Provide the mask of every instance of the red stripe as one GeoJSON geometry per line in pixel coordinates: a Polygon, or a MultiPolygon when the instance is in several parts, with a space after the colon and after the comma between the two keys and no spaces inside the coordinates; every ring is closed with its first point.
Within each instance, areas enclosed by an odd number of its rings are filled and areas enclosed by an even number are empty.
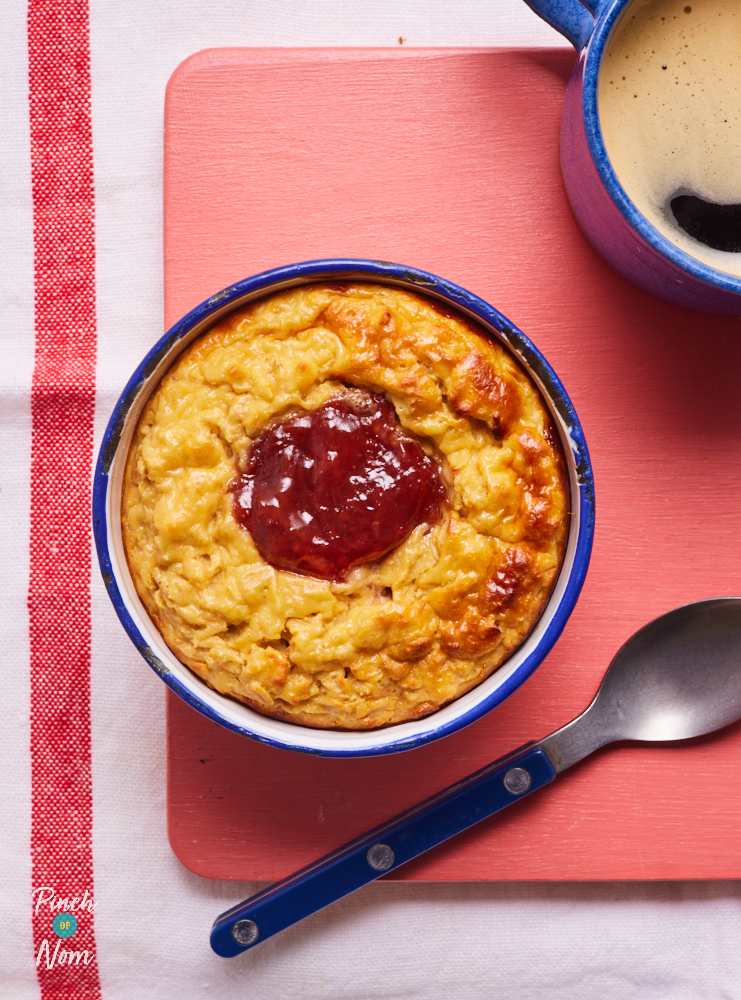
{"type": "Polygon", "coordinates": [[[96,341],[93,155],[92,151],[88,6],[86,0],[29,0],[28,19],[31,149],[34,219],[36,355],[32,389],[32,445],[29,613],[30,617],[33,889],[45,887],[72,907],[78,919],[78,932],[68,940],[58,938],[51,929],[56,910],[45,901],[32,916],[36,957],[41,949],[38,976],[43,1000],[96,1000],[101,996],[92,915],[72,902],[73,897],[93,896],[90,700],[90,481],[92,464],[96,341]],[[70,964],[58,962],[61,950],[88,954],[70,964]],[[48,941],[51,957],[60,941],[55,965],[48,969],[43,942],[48,941]]]}

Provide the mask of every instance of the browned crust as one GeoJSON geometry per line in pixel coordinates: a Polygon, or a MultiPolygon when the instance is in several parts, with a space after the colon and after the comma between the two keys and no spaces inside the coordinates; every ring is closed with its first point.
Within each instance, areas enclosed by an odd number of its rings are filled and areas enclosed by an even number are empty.
{"type": "MultiPolygon", "coordinates": [[[[207,364],[215,349],[239,340],[240,316],[232,316],[188,349],[146,406],[128,457],[122,501],[124,542],[135,587],[153,621],[176,656],[210,686],[268,716],[312,728],[365,730],[424,717],[475,687],[491,674],[527,636],[543,610],[562,562],[568,531],[568,494],[563,456],[547,412],[541,402],[530,425],[522,413],[533,405],[534,387],[508,353],[467,322],[415,295],[370,289],[350,283],[317,290],[327,297],[315,322],[346,346],[341,363],[327,366],[319,384],[339,383],[385,391],[410,429],[433,427],[440,413],[449,413],[444,437],[422,433],[419,440],[438,458],[458,492],[478,453],[467,459],[450,448],[450,440],[482,440],[486,448],[507,448],[513,456],[503,473],[505,487],[515,475],[515,504],[500,530],[486,526],[494,516],[484,496],[480,513],[459,500],[435,536],[439,559],[415,595],[374,608],[367,643],[348,625],[359,666],[329,656],[324,674],[296,661],[295,641],[257,643],[262,665],[258,681],[236,681],[237,668],[227,663],[229,674],[207,657],[183,625],[167,590],[152,578],[151,562],[142,574],[141,538],[147,539],[153,508],[141,500],[153,477],[143,458],[143,441],[157,423],[161,400],[185,369],[207,364]],[[299,674],[309,694],[302,700],[287,692],[299,674]],[[354,701],[352,709],[343,704],[342,661],[354,701]],[[421,317],[418,329],[407,319],[417,309],[421,317]],[[484,526],[472,534],[477,517],[484,526]],[[310,694],[320,684],[321,697],[310,694]],[[335,704],[326,692],[336,690],[335,704]],[[367,691],[358,704],[357,691],[367,691]]],[[[368,586],[396,590],[389,558],[368,571],[368,586]]],[[[239,314],[251,322],[260,304],[239,314]]],[[[274,299],[278,313],[287,293],[274,299]]],[[[232,458],[236,473],[239,449],[232,458]]]]}

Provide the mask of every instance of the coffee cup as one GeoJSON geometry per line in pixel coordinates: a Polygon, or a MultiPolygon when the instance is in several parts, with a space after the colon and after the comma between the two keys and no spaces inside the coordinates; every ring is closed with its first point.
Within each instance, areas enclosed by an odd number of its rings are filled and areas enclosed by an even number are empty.
{"type": "Polygon", "coordinates": [[[592,246],[615,270],[638,287],[672,303],[706,312],[741,315],[741,60],[741,9],[733,0],[528,0],[528,5],[571,42],[579,54],[568,88],[561,127],[561,164],[567,194],[576,219],[592,246]]]}

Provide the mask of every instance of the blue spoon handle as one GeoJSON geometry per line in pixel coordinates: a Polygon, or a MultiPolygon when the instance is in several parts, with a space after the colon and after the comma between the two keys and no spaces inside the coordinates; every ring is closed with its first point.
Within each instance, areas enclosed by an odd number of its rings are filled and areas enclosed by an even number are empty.
{"type": "Polygon", "coordinates": [[[537,744],[527,744],[330,854],[223,913],[215,921],[210,938],[213,951],[224,957],[235,956],[419,855],[552,781],[557,773],[545,751],[537,744]]]}

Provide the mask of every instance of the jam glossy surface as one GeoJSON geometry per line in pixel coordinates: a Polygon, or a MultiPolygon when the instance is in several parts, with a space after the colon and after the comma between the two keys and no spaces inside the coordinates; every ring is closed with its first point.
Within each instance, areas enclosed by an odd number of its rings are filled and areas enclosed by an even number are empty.
{"type": "Polygon", "coordinates": [[[425,454],[418,441],[402,430],[390,403],[382,396],[354,389],[312,411],[299,413],[267,428],[253,443],[248,456],[247,469],[234,484],[234,506],[236,518],[250,533],[263,557],[275,567],[305,575],[340,581],[352,567],[379,559],[402,541],[419,522],[436,520],[447,498],[436,461],[425,454]]]}

